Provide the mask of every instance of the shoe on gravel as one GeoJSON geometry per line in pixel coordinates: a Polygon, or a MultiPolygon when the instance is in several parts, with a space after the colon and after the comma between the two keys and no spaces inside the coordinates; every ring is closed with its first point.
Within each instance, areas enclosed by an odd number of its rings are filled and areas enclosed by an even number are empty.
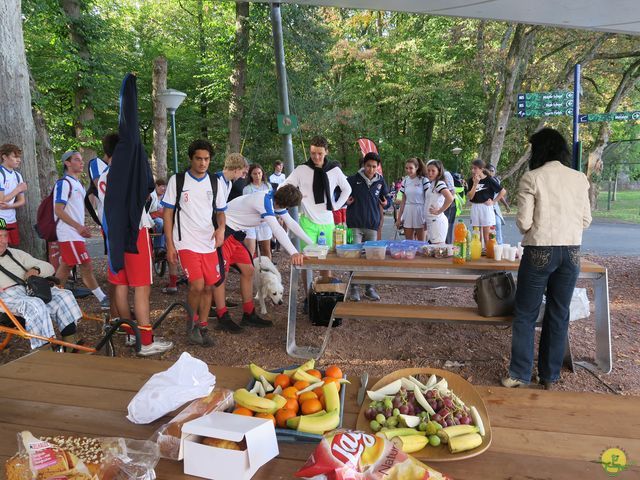
{"type": "Polygon", "coordinates": [[[231,318],[228,311],[221,316],[223,317],[218,317],[218,323],[216,329],[236,334],[240,333],[244,330],[243,327],[235,323],[231,318]]]}
{"type": "Polygon", "coordinates": [[[251,326],[260,328],[273,327],[273,322],[269,320],[263,319],[256,314],[255,309],[250,313],[244,313],[241,322],[241,326],[251,326]]]}

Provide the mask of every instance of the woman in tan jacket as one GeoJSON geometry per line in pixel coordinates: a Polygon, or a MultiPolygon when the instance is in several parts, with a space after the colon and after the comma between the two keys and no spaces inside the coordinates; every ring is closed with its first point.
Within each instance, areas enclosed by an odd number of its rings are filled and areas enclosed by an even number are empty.
{"type": "Polygon", "coordinates": [[[517,225],[523,235],[524,253],[519,267],[514,320],[512,326],[512,345],[509,375],[501,381],[505,387],[517,387],[529,384],[532,374],[534,354],[535,326],[543,296],[546,292],[546,305],[539,345],[538,366],[538,380],[546,387],[558,380],[564,355],[569,322],[569,307],[580,268],[580,248],[583,230],[592,223],[588,195],[589,184],[585,174],[570,168],[571,156],[565,138],[556,130],[545,128],[535,133],[530,139],[532,149],[528,172],[524,174],[519,184],[517,225]]]}

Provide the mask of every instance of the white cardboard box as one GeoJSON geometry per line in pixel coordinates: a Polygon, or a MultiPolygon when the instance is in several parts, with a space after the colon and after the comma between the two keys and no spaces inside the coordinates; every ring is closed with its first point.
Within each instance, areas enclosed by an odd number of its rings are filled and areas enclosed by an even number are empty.
{"type": "Polygon", "coordinates": [[[260,467],[279,454],[278,446],[273,422],[270,420],[220,412],[214,412],[184,424],[182,431],[181,446],[179,459],[184,459],[184,473],[214,480],[250,479],[260,467]],[[244,438],[248,447],[245,451],[230,450],[208,446],[200,443],[203,437],[208,437],[239,442],[244,438]]]}

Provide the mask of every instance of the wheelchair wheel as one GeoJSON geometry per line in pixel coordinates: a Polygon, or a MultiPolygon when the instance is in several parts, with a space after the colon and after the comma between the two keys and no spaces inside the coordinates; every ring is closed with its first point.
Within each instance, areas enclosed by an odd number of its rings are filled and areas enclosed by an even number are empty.
{"type": "Polygon", "coordinates": [[[156,274],[160,277],[163,277],[166,271],[167,267],[167,260],[165,259],[160,259],[162,260],[158,260],[154,261],[154,270],[156,274]]]}

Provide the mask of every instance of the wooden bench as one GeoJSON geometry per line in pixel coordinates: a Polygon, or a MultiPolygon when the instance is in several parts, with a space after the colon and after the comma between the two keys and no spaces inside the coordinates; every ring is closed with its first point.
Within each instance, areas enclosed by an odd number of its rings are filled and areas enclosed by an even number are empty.
{"type": "Polygon", "coordinates": [[[468,287],[474,284],[479,275],[467,274],[469,275],[459,274],[461,275],[451,274],[447,275],[428,273],[405,273],[390,272],[386,273],[355,273],[351,279],[351,284],[392,285],[408,285],[431,286],[441,286],[443,285],[468,287]]]}

